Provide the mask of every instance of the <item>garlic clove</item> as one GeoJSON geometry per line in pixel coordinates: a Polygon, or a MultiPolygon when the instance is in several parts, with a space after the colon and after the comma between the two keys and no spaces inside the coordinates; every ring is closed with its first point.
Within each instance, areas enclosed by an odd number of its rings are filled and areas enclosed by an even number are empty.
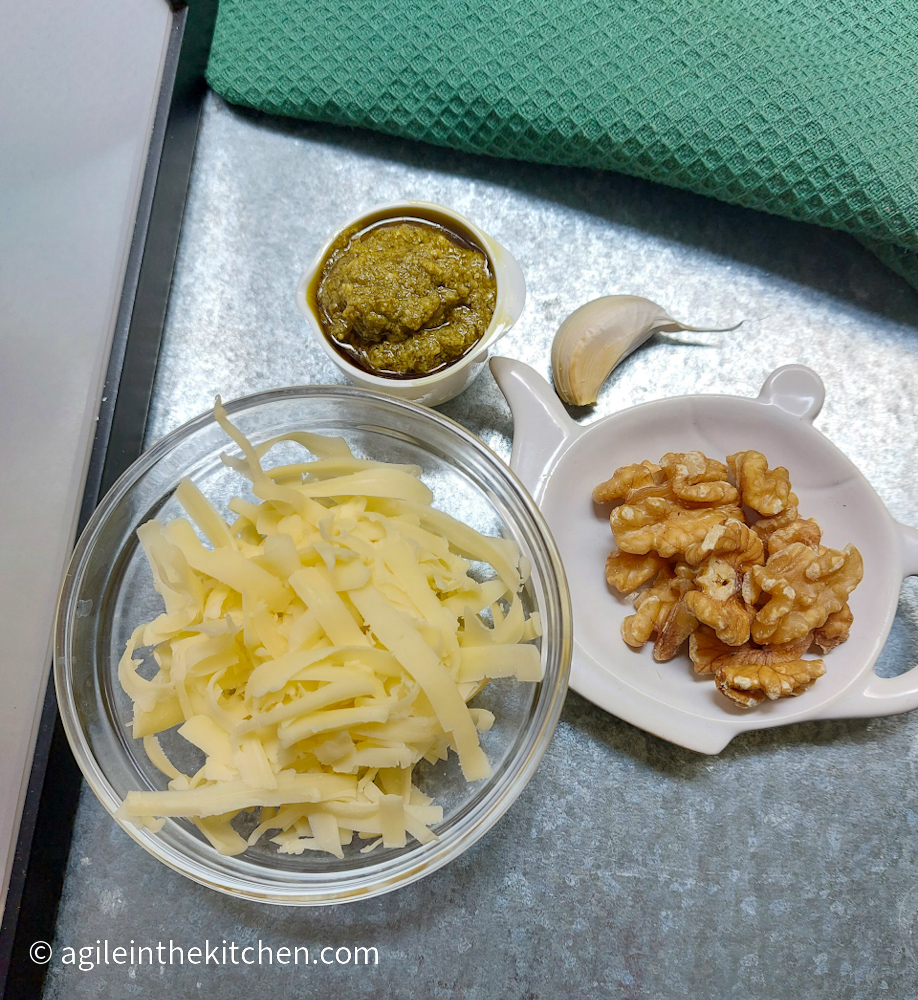
{"type": "Polygon", "coordinates": [[[683,324],[669,316],[661,306],[643,297],[627,295],[613,295],[599,298],[585,304],[568,316],[561,325],[553,341],[551,362],[553,378],[557,393],[565,402],[575,405],[586,405],[596,402],[601,386],[618,363],[657,332],[691,331],[726,332],[737,327],[722,328],[696,327],[683,324]]]}

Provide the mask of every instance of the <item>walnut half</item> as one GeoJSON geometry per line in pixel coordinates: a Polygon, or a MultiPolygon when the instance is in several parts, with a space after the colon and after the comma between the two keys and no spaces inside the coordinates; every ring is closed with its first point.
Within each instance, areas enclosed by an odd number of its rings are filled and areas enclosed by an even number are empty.
{"type": "Polygon", "coordinates": [[[626,617],[622,625],[622,637],[628,645],[638,648],[644,644],[654,632],[659,632],[673,608],[691,586],[690,575],[674,573],[667,568],[657,576],[652,586],[641,592],[635,600],[635,614],[626,617]]]}
{"type": "Polygon", "coordinates": [[[839,611],[845,606],[848,597],[863,577],[863,562],[859,552],[852,544],[840,551],[821,546],[814,548],[802,542],[793,542],[770,556],[765,566],[753,566],[748,577],[758,602],[760,593],[771,597],[756,614],[752,627],[752,638],[759,643],[783,643],[801,637],[825,624],[829,615],[839,611]]]}
{"type": "Polygon", "coordinates": [[[727,463],[737,483],[742,503],[764,517],[772,517],[783,512],[790,504],[791,486],[787,469],[780,467],[769,469],[766,457],[758,451],[744,451],[727,457],[727,463]]]}
{"type": "Polygon", "coordinates": [[[662,571],[668,569],[666,561],[653,552],[642,555],[621,552],[615,548],[608,556],[605,568],[607,582],[622,594],[629,593],[651,580],[662,571]]]}
{"type": "Polygon", "coordinates": [[[807,660],[801,659],[801,643],[805,642],[807,649],[810,644],[810,637],[796,643],[760,648],[749,646],[722,655],[711,663],[718,691],[742,707],[752,707],[759,704],[767,698],[771,700],[799,695],[826,672],[822,659],[807,660]]]}
{"type": "Polygon", "coordinates": [[[842,609],[829,615],[823,625],[815,630],[813,634],[813,642],[825,653],[829,651],[847,640],[851,624],[853,623],[853,614],[846,603],[842,609]]]}

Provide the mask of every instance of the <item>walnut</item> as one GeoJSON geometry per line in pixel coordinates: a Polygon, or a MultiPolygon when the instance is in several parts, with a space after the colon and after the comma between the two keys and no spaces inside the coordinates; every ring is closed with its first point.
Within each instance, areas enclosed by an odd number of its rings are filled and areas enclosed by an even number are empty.
{"type": "Polygon", "coordinates": [[[813,631],[813,642],[825,653],[829,651],[847,640],[851,624],[853,623],[853,615],[847,603],[839,611],[831,613],[822,626],[813,631]]]}
{"type": "Polygon", "coordinates": [[[698,564],[711,555],[722,557],[736,567],[745,569],[755,564],[764,562],[764,551],[762,542],[758,535],[740,520],[730,519],[712,527],[701,541],[688,545],[685,550],[686,561],[692,564],[698,564]]]}
{"type": "Polygon", "coordinates": [[[664,558],[679,557],[692,545],[702,542],[711,528],[732,518],[738,509],[730,506],[704,509],[672,511],[655,521],[650,520],[651,514],[648,505],[654,504],[654,509],[663,512],[662,504],[668,502],[657,499],[645,501],[640,507],[622,506],[613,513],[612,524],[613,534],[620,550],[640,554],[655,551],[664,558]],[[615,514],[620,512],[620,517],[616,519],[615,514]]]}
{"type": "Polygon", "coordinates": [[[735,567],[725,560],[717,556],[710,556],[701,565],[694,578],[696,587],[712,599],[718,601],[726,601],[740,592],[741,584],[740,576],[735,567]]]}
{"type": "Polygon", "coordinates": [[[608,583],[621,593],[629,593],[650,580],[663,570],[668,568],[667,562],[655,553],[640,555],[625,553],[615,549],[608,556],[605,567],[606,578],[608,583]]]}
{"type": "Polygon", "coordinates": [[[761,588],[758,583],[756,575],[751,572],[747,572],[743,577],[740,592],[743,599],[747,606],[752,607],[756,605],[761,595],[761,588]]]}
{"type": "Polygon", "coordinates": [[[817,549],[821,541],[821,529],[815,520],[795,519],[785,526],[774,530],[770,535],[767,541],[769,555],[772,555],[796,541],[804,544],[817,549]]]}
{"type": "Polygon", "coordinates": [[[784,511],[790,504],[791,486],[787,469],[779,467],[769,471],[766,457],[757,451],[744,451],[727,457],[727,462],[738,486],[742,504],[764,516],[771,517],[784,511]]]}
{"type": "Polygon", "coordinates": [[[713,598],[699,590],[693,590],[685,595],[686,605],[699,621],[713,628],[718,638],[730,646],[738,646],[748,641],[753,620],[753,613],[739,597],[732,597],[724,602],[713,598]]]}
{"type": "Polygon", "coordinates": [[[596,486],[593,491],[593,501],[598,504],[605,504],[624,500],[631,490],[641,487],[652,486],[658,481],[656,477],[660,470],[660,466],[646,461],[639,464],[635,464],[619,468],[610,479],[596,486]]]}
{"type": "Polygon", "coordinates": [[[683,508],[675,501],[661,497],[645,497],[639,502],[622,504],[614,509],[610,517],[610,524],[613,536],[620,545],[620,537],[625,534],[666,522],[670,517],[683,512],[683,508]]]}
{"type": "Polygon", "coordinates": [[[688,453],[667,453],[662,456],[659,463],[660,469],[672,479],[676,474],[693,477],[695,482],[725,480],[728,476],[728,470],[725,464],[705,456],[702,452],[696,450],[688,453]]]}
{"type": "Polygon", "coordinates": [[[753,584],[761,593],[770,595],[770,600],[757,612],[752,628],[752,636],[757,643],[782,643],[799,638],[824,625],[829,615],[842,609],[849,595],[863,577],[863,564],[859,551],[851,545],[840,551],[821,546],[817,549],[796,541],[770,556],[765,566],[752,567],[749,574],[753,584]]]}
{"type": "Polygon", "coordinates": [[[760,648],[748,645],[715,658],[709,666],[715,675],[715,683],[720,692],[742,707],[753,707],[767,698],[771,700],[799,695],[826,671],[822,660],[802,660],[802,655],[809,647],[811,639],[808,635],[794,642],[760,648]]]}
{"type": "Polygon", "coordinates": [[[697,674],[710,674],[714,672],[713,662],[719,657],[732,651],[730,647],[718,639],[713,629],[706,625],[700,625],[689,638],[689,655],[697,674]]]}
{"type": "Polygon", "coordinates": [[[672,490],[676,497],[685,502],[718,505],[738,503],[739,491],[727,481],[728,473],[726,466],[719,462],[708,458],[698,451],[686,453],[668,453],[661,458],[662,472],[668,477],[672,490]]]}
{"type": "Polygon", "coordinates": [[[769,469],[765,456],[755,451],[739,452],[727,458],[727,465],[696,452],[665,454],[657,465],[648,461],[620,468],[593,492],[595,502],[617,504],[609,519],[616,546],[606,561],[606,581],[623,594],[644,587],[634,599],[634,613],[626,618],[621,629],[626,643],[638,648],[654,636],[654,659],[670,660],[688,640],[688,652],[697,674],[713,675],[718,690],[740,706],[751,707],[763,701],[800,694],[825,672],[823,661],[802,659],[813,642],[825,653],[847,639],[853,616],[846,600],[863,575],[862,559],[853,545],[840,552],[823,546],[819,524],[800,517],[786,468],[769,469]]]}
{"type": "Polygon", "coordinates": [[[632,647],[640,647],[649,639],[652,633],[661,629],[673,607],[682,597],[691,586],[691,577],[683,571],[674,573],[667,568],[657,576],[653,584],[638,595],[635,601],[635,614],[627,617],[622,624],[622,634],[625,642],[632,647]]]}
{"type": "Polygon", "coordinates": [[[654,648],[654,657],[656,661],[662,662],[673,658],[684,643],[694,632],[698,628],[699,622],[693,613],[689,610],[684,597],[674,604],[659,629],[654,648]]]}
{"type": "Polygon", "coordinates": [[[772,517],[762,517],[750,525],[763,542],[767,542],[774,532],[785,527],[799,519],[797,503],[799,499],[791,492],[788,505],[782,512],[772,517]]]}

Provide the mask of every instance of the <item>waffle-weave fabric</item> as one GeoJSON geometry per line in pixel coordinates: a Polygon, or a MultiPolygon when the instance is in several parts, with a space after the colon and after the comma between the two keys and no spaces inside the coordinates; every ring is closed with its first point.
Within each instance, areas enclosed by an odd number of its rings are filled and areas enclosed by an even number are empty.
{"type": "Polygon", "coordinates": [[[914,284],[918,286],[918,8],[909,0],[522,0],[221,0],[208,71],[209,84],[227,100],[271,113],[368,128],[472,152],[550,163],[616,170],[739,204],[852,233],[914,284]]]}

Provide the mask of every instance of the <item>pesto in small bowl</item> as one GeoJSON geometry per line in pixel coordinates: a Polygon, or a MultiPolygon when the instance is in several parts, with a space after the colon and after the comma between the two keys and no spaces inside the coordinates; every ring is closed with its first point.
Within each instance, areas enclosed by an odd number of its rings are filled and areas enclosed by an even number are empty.
{"type": "Polygon", "coordinates": [[[402,217],[378,219],[345,229],[332,244],[312,290],[322,328],[332,345],[352,363],[372,374],[392,378],[411,379],[436,373],[464,357],[486,334],[495,311],[497,288],[491,260],[470,234],[459,231],[451,219],[402,217]]]}

